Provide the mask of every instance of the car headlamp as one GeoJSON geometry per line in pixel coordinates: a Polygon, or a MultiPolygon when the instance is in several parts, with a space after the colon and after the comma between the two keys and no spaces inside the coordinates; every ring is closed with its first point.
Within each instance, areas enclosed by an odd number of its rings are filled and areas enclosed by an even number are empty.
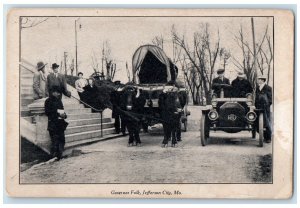
{"type": "Polygon", "coordinates": [[[211,111],[208,113],[208,116],[211,121],[212,120],[216,120],[218,118],[218,114],[217,111],[213,111],[215,110],[211,111]]]}
{"type": "Polygon", "coordinates": [[[255,112],[248,112],[246,116],[247,120],[252,122],[255,121],[257,116],[255,112]]]}

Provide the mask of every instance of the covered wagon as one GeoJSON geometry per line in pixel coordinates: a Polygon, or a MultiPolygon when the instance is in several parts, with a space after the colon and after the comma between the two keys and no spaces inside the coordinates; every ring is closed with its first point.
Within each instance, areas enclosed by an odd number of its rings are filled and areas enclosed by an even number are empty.
{"type": "MultiPolygon", "coordinates": [[[[183,109],[183,115],[181,120],[185,131],[187,127],[187,117],[188,113],[187,108],[187,91],[183,84],[181,84],[177,81],[178,69],[175,64],[173,64],[170,58],[168,58],[162,49],[156,46],[152,45],[143,45],[138,48],[135,52],[133,56],[132,63],[133,81],[136,86],[140,89],[140,93],[146,98],[146,102],[144,107],[146,116],[147,114],[154,118],[159,118],[160,114],[158,106],[158,100],[161,93],[168,88],[173,88],[171,87],[175,85],[179,90],[180,104],[183,109]]],[[[149,126],[160,120],[158,119],[148,119],[149,126]]]]}

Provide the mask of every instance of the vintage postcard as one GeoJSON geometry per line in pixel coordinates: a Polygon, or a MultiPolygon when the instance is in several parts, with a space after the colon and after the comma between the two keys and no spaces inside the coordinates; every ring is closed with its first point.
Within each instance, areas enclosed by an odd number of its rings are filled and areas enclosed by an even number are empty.
{"type": "Polygon", "coordinates": [[[6,86],[7,91],[6,180],[7,195],[14,197],[88,197],[111,198],[226,198],[249,199],[289,199],[293,193],[294,39],[294,14],[289,10],[245,9],[238,10],[202,9],[42,9],[19,8],[10,10],[7,16],[6,41],[7,45],[6,86]]]}

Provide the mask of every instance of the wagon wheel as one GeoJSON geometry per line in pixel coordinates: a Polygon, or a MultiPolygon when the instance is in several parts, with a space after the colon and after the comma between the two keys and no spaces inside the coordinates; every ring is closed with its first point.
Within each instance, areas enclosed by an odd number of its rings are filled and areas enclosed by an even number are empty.
{"type": "Polygon", "coordinates": [[[264,133],[264,118],[263,113],[260,113],[259,116],[258,126],[259,138],[259,147],[263,147],[264,133]]]}
{"type": "Polygon", "coordinates": [[[202,147],[203,145],[204,147],[207,143],[207,137],[208,133],[207,130],[207,126],[206,115],[202,113],[201,121],[200,125],[201,127],[200,132],[201,130],[201,136],[200,134],[201,140],[202,147]]]}

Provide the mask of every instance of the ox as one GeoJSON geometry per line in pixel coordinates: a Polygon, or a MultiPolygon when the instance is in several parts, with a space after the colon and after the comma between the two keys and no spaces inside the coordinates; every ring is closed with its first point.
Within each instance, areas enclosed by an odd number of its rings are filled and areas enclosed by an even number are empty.
{"type": "Polygon", "coordinates": [[[141,96],[140,95],[139,91],[134,87],[129,85],[130,86],[125,86],[122,91],[120,97],[120,113],[122,121],[126,124],[129,133],[129,137],[128,146],[141,146],[141,141],[139,136],[141,116],[143,112],[143,108],[145,104],[146,100],[141,96]]]}
{"type": "Polygon", "coordinates": [[[179,130],[178,131],[181,115],[182,109],[180,103],[179,97],[178,88],[174,87],[172,87],[168,90],[164,90],[162,94],[159,97],[159,106],[161,118],[163,120],[164,138],[162,143],[162,147],[166,147],[168,146],[168,142],[171,138],[172,140],[172,147],[176,147],[177,145],[177,134],[179,130]]]}

